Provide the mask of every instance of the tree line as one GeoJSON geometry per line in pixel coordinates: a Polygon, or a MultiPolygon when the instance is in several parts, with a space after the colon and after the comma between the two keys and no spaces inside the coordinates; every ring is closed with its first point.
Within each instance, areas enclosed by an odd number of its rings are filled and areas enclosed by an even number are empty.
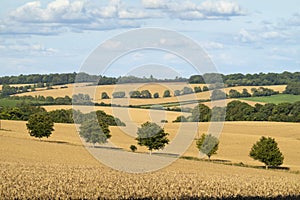
{"type": "Polygon", "coordinates": [[[254,86],[277,85],[281,85],[290,83],[295,82],[300,82],[300,72],[296,72],[292,73],[286,71],[282,73],[265,73],[247,74],[243,74],[239,73],[226,75],[215,73],[209,73],[202,75],[193,75],[189,78],[188,82],[191,84],[199,83],[200,84],[207,84],[224,83],[227,87],[238,86],[254,86]]]}
{"type": "Polygon", "coordinates": [[[68,84],[78,82],[91,82],[97,85],[107,85],[129,83],[138,83],[161,82],[187,82],[191,84],[198,83],[205,84],[224,83],[227,87],[236,86],[255,86],[274,85],[278,85],[287,84],[293,82],[300,82],[300,72],[294,72],[294,73],[285,71],[281,73],[266,73],[244,74],[239,73],[226,75],[217,73],[208,73],[201,75],[193,75],[188,78],[176,77],[172,79],[159,79],[155,78],[151,75],[150,77],[137,77],[133,76],[115,77],[110,77],[99,75],[92,75],[82,72],[78,73],[50,74],[36,74],[13,76],[8,76],[0,77],[0,84],[32,84],[36,83],[44,84],[47,86],[68,84]]]}
{"type": "Polygon", "coordinates": [[[172,122],[197,122],[220,121],[265,121],[288,122],[300,122],[300,101],[293,103],[282,103],[278,104],[268,103],[264,105],[258,104],[252,106],[244,102],[238,101],[233,101],[228,103],[226,107],[215,107],[211,109],[207,106],[203,104],[200,104],[193,109],[191,115],[187,117],[183,116],[178,117],[172,122]]]}

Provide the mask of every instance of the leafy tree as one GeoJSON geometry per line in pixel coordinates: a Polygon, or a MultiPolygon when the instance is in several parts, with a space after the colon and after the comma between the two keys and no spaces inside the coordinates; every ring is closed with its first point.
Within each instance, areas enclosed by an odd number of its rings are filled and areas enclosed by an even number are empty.
{"type": "Polygon", "coordinates": [[[53,130],[54,132],[54,127],[53,129],[54,124],[50,116],[46,113],[37,113],[32,115],[31,115],[29,119],[27,124],[26,124],[28,131],[31,137],[32,136],[38,138],[41,140],[42,137],[46,137],[48,138],[52,133],[53,130]]]}
{"type": "Polygon", "coordinates": [[[163,96],[164,97],[171,97],[170,91],[169,90],[165,90],[163,96]]]}
{"type": "Polygon", "coordinates": [[[300,82],[291,82],[293,83],[289,83],[286,88],[284,92],[285,93],[287,94],[300,95],[300,82]]]}
{"type": "Polygon", "coordinates": [[[168,133],[165,133],[164,129],[162,128],[158,125],[154,123],[149,122],[145,122],[147,123],[142,124],[140,129],[139,127],[137,133],[138,137],[135,139],[137,140],[139,145],[148,147],[148,149],[150,152],[151,155],[152,150],[157,150],[162,149],[166,146],[165,145],[169,143],[169,139],[167,137],[168,133]]]}
{"type": "Polygon", "coordinates": [[[254,107],[253,107],[248,104],[244,102],[237,101],[233,101],[227,104],[226,115],[226,121],[251,121],[254,113],[255,113],[255,111],[254,107]]]}
{"type": "Polygon", "coordinates": [[[241,93],[236,90],[232,89],[229,91],[229,96],[228,94],[229,98],[240,98],[242,96],[241,93]]]}
{"type": "Polygon", "coordinates": [[[102,92],[101,97],[101,99],[109,99],[109,97],[107,93],[106,92],[102,92]]]}
{"type": "Polygon", "coordinates": [[[200,75],[192,75],[189,79],[188,81],[190,84],[199,83],[205,83],[203,77],[200,75]]]}
{"type": "Polygon", "coordinates": [[[143,98],[152,98],[152,96],[149,90],[142,90],[140,94],[140,97],[143,98]]]}
{"type": "Polygon", "coordinates": [[[266,169],[268,169],[269,166],[279,166],[282,164],[283,164],[284,157],[282,153],[281,153],[277,143],[274,138],[268,137],[269,138],[262,136],[259,141],[256,142],[252,147],[249,155],[255,160],[257,160],[264,163],[266,165],[266,169]]]}
{"type": "Polygon", "coordinates": [[[217,90],[213,90],[212,94],[210,98],[212,99],[210,100],[219,100],[226,99],[226,93],[221,90],[215,89],[217,90]]]}
{"type": "Polygon", "coordinates": [[[191,121],[196,122],[206,122],[210,121],[211,117],[211,109],[207,106],[203,104],[200,104],[197,106],[192,110],[191,121]]]}
{"type": "Polygon", "coordinates": [[[174,96],[180,96],[181,95],[181,91],[179,90],[175,90],[174,92],[174,96]]]}
{"type": "Polygon", "coordinates": [[[212,155],[217,153],[218,148],[219,144],[219,139],[214,136],[210,134],[207,135],[203,134],[202,134],[200,138],[196,140],[197,149],[198,147],[199,151],[208,156],[209,160],[212,155]]]}
{"type": "Polygon", "coordinates": [[[241,97],[251,97],[251,95],[248,91],[248,90],[244,88],[241,94],[241,97]]]}
{"type": "Polygon", "coordinates": [[[84,138],[86,142],[92,143],[94,145],[97,143],[101,144],[102,143],[106,143],[109,138],[111,137],[109,127],[108,129],[108,125],[103,122],[99,121],[95,119],[92,118],[88,120],[83,121],[80,127],[80,133],[79,131],[80,136],[84,138]]]}
{"type": "Polygon", "coordinates": [[[201,87],[197,86],[195,88],[194,86],[194,91],[195,93],[199,93],[203,91],[202,90],[201,87]]]}
{"type": "Polygon", "coordinates": [[[113,98],[124,98],[125,96],[125,92],[121,91],[117,92],[115,92],[112,94],[113,98]]]}
{"type": "Polygon", "coordinates": [[[205,92],[205,91],[209,91],[209,88],[207,86],[203,86],[203,87],[202,91],[205,92]]]}
{"type": "Polygon", "coordinates": [[[193,93],[193,89],[189,87],[184,87],[182,90],[182,95],[190,94],[193,93]]]}
{"type": "Polygon", "coordinates": [[[159,98],[159,93],[155,92],[157,93],[154,93],[153,97],[155,98],[159,98]]]}
{"type": "Polygon", "coordinates": [[[138,148],[134,145],[131,145],[130,148],[132,152],[135,152],[137,149],[138,148]]]}
{"type": "Polygon", "coordinates": [[[132,98],[141,98],[141,92],[139,91],[130,91],[129,95],[131,99],[132,98]]]}

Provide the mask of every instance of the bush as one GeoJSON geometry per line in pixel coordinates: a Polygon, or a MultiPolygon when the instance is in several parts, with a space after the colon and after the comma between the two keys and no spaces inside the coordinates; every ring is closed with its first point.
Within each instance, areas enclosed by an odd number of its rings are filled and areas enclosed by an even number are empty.
{"type": "Polygon", "coordinates": [[[153,97],[155,98],[159,98],[159,93],[155,92],[157,93],[154,93],[153,97]]]}
{"type": "Polygon", "coordinates": [[[101,97],[101,99],[109,99],[110,98],[106,92],[102,92],[101,97]]]}
{"type": "Polygon", "coordinates": [[[163,95],[164,99],[166,97],[171,97],[170,91],[169,90],[165,90],[163,95]]]}
{"type": "Polygon", "coordinates": [[[134,145],[131,145],[130,148],[132,152],[135,152],[137,149],[138,148],[134,145]]]}
{"type": "Polygon", "coordinates": [[[115,92],[112,94],[113,98],[124,98],[125,96],[125,92],[121,91],[117,92],[115,92]]]}

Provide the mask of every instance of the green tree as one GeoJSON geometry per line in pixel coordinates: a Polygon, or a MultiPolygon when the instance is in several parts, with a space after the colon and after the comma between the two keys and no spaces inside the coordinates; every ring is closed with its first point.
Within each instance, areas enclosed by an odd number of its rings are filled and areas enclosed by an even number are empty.
{"type": "Polygon", "coordinates": [[[202,91],[201,87],[197,86],[194,87],[194,92],[197,93],[203,92],[202,91]]]}
{"type": "Polygon", "coordinates": [[[101,97],[101,99],[109,99],[110,98],[106,92],[102,92],[101,97]]]}
{"type": "Polygon", "coordinates": [[[140,128],[139,127],[137,133],[138,137],[135,139],[137,140],[139,145],[142,146],[146,146],[150,152],[150,156],[152,151],[153,150],[157,150],[162,149],[166,146],[165,145],[169,143],[169,139],[167,137],[168,133],[165,133],[164,129],[162,128],[158,125],[155,123],[147,122],[143,124],[142,124],[140,128]]]}
{"type": "Polygon", "coordinates": [[[211,117],[211,109],[207,106],[203,104],[200,104],[197,106],[192,110],[191,121],[196,122],[206,122],[210,121],[211,117]]]}
{"type": "Polygon", "coordinates": [[[204,134],[203,133],[199,139],[197,139],[196,144],[199,151],[206,155],[209,159],[210,161],[210,158],[212,155],[217,153],[218,148],[219,144],[219,139],[214,136],[210,134],[206,135],[204,134]]]}
{"type": "Polygon", "coordinates": [[[120,92],[115,92],[112,94],[113,98],[124,98],[125,96],[125,92],[123,91],[118,91],[120,92]]]}
{"type": "Polygon", "coordinates": [[[171,97],[170,91],[169,90],[165,90],[163,96],[164,97],[171,97]]]}
{"type": "Polygon", "coordinates": [[[31,137],[32,136],[38,138],[41,140],[42,137],[46,137],[48,138],[52,133],[53,130],[54,132],[54,127],[53,129],[54,124],[50,116],[46,113],[37,113],[32,115],[31,115],[29,119],[27,124],[26,124],[28,131],[31,137]]]}
{"type": "Polygon", "coordinates": [[[179,90],[175,90],[174,92],[174,96],[180,96],[181,95],[181,91],[179,90]]]}
{"type": "Polygon", "coordinates": [[[269,166],[279,166],[282,164],[283,164],[284,157],[282,153],[281,153],[277,143],[274,138],[268,137],[268,138],[263,136],[263,137],[259,138],[261,139],[255,143],[252,147],[249,155],[255,160],[257,160],[264,163],[266,165],[266,169],[268,169],[269,166]]]}
{"type": "Polygon", "coordinates": [[[226,93],[221,90],[217,89],[215,90],[213,90],[212,94],[210,98],[212,99],[210,100],[219,100],[226,99],[226,93]]]}
{"type": "Polygon", "coordinates": [[[159,98],[159,93],[155,92],[157,93],[154,93],[153,97],[155,98],[159,98]]]}
{"type": "Polygon", "coordinates": [[[108,129],[108,125],[103,122],[99,121],[95,119],[91,118],[91,119],[83,121],[80,127],[80,133],[79,131],[80,136],[84,138],[86,142],[92,143],[94,145],[97,143],[101,144],[102,143],[106,143],[109,138],[111,137],[109,127],[108,129]]]}

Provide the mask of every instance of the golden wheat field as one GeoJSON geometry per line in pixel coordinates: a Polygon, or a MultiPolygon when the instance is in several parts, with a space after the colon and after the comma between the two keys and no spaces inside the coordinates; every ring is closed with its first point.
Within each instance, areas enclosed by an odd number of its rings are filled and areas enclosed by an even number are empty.
{"type": "MultiPolygon", "coordinates": [[[[216,198],[269,197],[278,198],[284,196],[288,198],[299,198],[300,192],[300,175],[296,173],[240,167],[207,162],[186,160],[180,159],[163,169],[154,172],[138,174],[132,174],[114,170],[96,161],[83,146],[77,133],[74,125],[56,124],[54,133],[47,139],[40,141],[29,136],[26,130],[26,122],[2,120],[2,129],[0,133],[0,199],[7,199],[19,198],[24,199],[74,199],[83,198],[90,199],[151,198],[216,198]]],[[[220,140],[219,153],[212,159],[220,159],[261,165],[250,160],[247,155],[251,144],[262,135],[275,137],[285,157],[284,166],[288,166],[294,169],[299,169],[300,164],[299,157],[299,130],[299,124],[285,123],[272,123],[266,122],[262,123],[246,122],[226,122],[220,140]]],[[[111,142],[127,146],[135,141],[127,135],[117,131],[118,127],[113,127],[111,131],[112,135],[111,142]]],[[[164,128],[172,135],[180,124],[167,123],[164,128]]],[[[204,123],[199,125],[199,133],[205,132],[210,124],[204,123]]],[[[195,148],[191,147],[186,154],[196,156],[195,148]]]]}
{"type": "MultiPolygon", "coordinates": [[[[175,90],[182,90],[185,86],[193,88],[197,86],[203,87],[203,84],[197,84],[175,83],[160,83],[130,84],[111,85],[91,86],[87,86],[86,87],[87,83],[83,83],[79,84],[69,84],[65,85],[69,88],[61,88],[58,86],[51,90],[41,90],[19,94],[16,95],[21,96],[28,95],[37,96],[39,95],[44,96],[63,97],[67,95],[72,96],[73,92],[78,93],[85,93],[90,95],[94,100],[96,102],[100,103],[100,102],[117,104],[122,105],[132,105],[155,104],[159,104],[172,102],[185,101],[200,99],[205,100],[210,98],[210,92],[204,92],[174,97],[173,94],[175,90]],[[160,98],[154,99],[136,99],[128,98],[129,92],[134,90],[149,90],[153,95],[155,92],[159,93],[160,98]],[[120,91],[125,91],[127,98],[115,99],[101,99],[101,93],[106,92],[111,98],[113,92],[117,92],[120,91]],[[170,90],[172,97],[166,98],[162,98],[163,94],[166,89],[170,90]]],[[[236,87],[230,87],[224,89],[227,94],[232,88],[240,92],[245,88],[251,93],[251,88],[257,88],[260,86],[240,86],[236,87]]],[[[263,86],[271,89],[281,92],[285,90],[286,85],[278,85],[276,86],[263,86]]]]}

